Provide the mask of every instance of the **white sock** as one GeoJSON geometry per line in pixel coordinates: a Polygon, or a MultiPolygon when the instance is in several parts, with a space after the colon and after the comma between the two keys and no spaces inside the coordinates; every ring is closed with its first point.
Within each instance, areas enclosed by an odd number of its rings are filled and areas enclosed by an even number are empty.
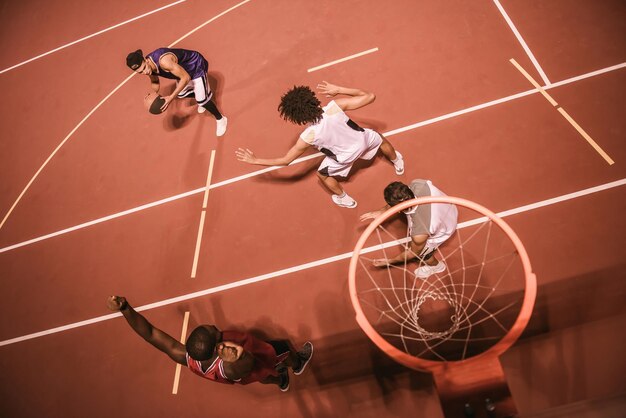
{"type": "Polygon", "coordinates": [[[392,164],[393,163],[397,162],[400,158],[400,157],[396,151],[396,158],[391,160],[392,164]]]}

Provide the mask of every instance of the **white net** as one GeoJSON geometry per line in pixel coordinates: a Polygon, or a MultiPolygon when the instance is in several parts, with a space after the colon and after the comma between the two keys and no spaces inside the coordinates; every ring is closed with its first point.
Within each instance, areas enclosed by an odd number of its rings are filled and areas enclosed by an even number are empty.
{"type": "Polygon", "coordinates": [[[436,248],[428,261],[417,259],[411,249],[411,236],[415,235],[416,226],[402,213],[392,216],[369,235],[359,254],[355,277],[356,294],[363,312],[378,334],[395,347],[413,356],[428,360],[441,361],[463,360],[485,351],[503,338],[516,320],[522,305],[525,283],[525,272],[516,247],[505,232],[490,219],[472,209],[457,205],[459,223],[455,232],[443,243],[436,248]],[[416,277],[416,270],[428,268],[427,264],[438,266],[435,271],[445,264],[445,270],[434,273],[425,279],[416,277]],[[409,254],[408,259],[383,267],[374,267],[374,260],[390,260],[403,253],[409,254]]]}

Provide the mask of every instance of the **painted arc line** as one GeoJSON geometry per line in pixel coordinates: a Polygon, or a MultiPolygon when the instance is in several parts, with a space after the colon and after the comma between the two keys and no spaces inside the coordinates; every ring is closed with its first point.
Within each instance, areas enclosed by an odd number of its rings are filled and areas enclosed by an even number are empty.
{"type": "MultiPolygon", "coordinates": [[[[35,174],[31,179],[25,188],[20,194],[7,213],[0,224],[0,231],[4,224],[14,209],[30,186],[39,174],[56,153],[74,133],[100,106],[132,77],[138,73],[133,73],[128,77],[91,110],[81,121],[66,137],[57,147],[35,174]]],[[[174,42],[169,47],[173,46],[178,42],[184,39],[202,27],[220,17],[246,3],[252,0],[244,0],[244,1],[230,8],[205,22],[174,42]]]]}
{"type": "Polygon", "coordinates": [[[68,43],[49,51],[12,66],[0,71],[0,74],[4,73],[51,54],[59,51],[73,45],[104,33],[134,21],[166,9],[168,8],[186,1],[187,0],[180,0],[149,12],[143,14],[120,23],[99,31],[90,35],[84,37],[72,42],[68,43]]]}
{"type": "MultiPolygon", "coordinates": [[[[134,309],[139,312],[145,311],[197,298],[264,281],[277,277],[351,258],[353,252],[349,252],[319,260],[265,274],[250,278],[187,294],[144,305],[134,309]]],[[[510,216],[581,197],[618,187],[626,185],[626,178],[600,185],[541,201],[497,213],[500,218],[510,216]]],[[[93,318],[6,340],[0,342],[0,347],[21,342],[105,321],[123,316],[119,312],[93,318]]],[[[486,221],[486,218],[480,218],[462,223],[457,227],[462,228],[486,221]]],[[[381,247],[377,245],[362,251],[369,252],[377,250],[381,247]]],[[[385,246],[392,246],[401,241],[391,241],[385,246]]]]}
{"type": "Polygon", "coordinates": [[[536,89],[555,107],[559,104],[547,93],[521,65],[517,63],[515,59],[512,58],[509,60],[517,69],[536,89]]]}
{"type": "Polygon", "coordinates": [[[493,0],[496,6],[502,15],[529,58],[533,64],[540,75],[545,85],[549,85],[551,84],[545,73],[532,52],[521,35],[512,21],[498,0],[493,0]]]}
{"type": "MultiPolygon", "coordinates": [[[[172,390],[172,394],[178,394],[179,379],[180,381],[181,364],[177,362],[172,390]]],[[[190,312],[186,311],[184,315],[180,342],[183,344],[185,343],[185,338],[187,331],[188,324],[190,312]]]]}
{"type": "Polygon", "coordinates": [[[359,53],[348,56],[319,66],[308,69],[307,72],[309,73],[340,63],[353,59],[378,51],[379,49],[376,47],[359,53]]]}
{"type": "MultiPolygon", "coordinates": [[[[61,235],[134,213],[203,192],[206,188],[202,187],[130,209],[48,234],[5,247],[0,249],[0,253],[12,250],[61,235]]],[[[390,136],[465,114],[500,104],[537,93],[536,88],[524,92],[487,102],[457,111],[400,128],[384,133],[385,136],[390,136]]],[[[548,89],[558,87],[621,69],[626,68],[626,62],[563,80],[553,84],[548,89]]],[[[210,188],[220,187],[280,169],[283,167],[270,167],[212,184],[210,188]]],[[[323,156],[322,152],[295,159],[290,166],[315,158],[323,156]]]]}
{"type": "Polygon", "coordinates": [[[72,130],[61,142],[48,157],[32,177],[8,211],[0,224],[0,230],[2,228],[12,212],[26,192],[34,181],[49,162],[78,129],[102,104],[133,77],[137,73],[133,73],[115,88],[91,110],[72,130]]]}

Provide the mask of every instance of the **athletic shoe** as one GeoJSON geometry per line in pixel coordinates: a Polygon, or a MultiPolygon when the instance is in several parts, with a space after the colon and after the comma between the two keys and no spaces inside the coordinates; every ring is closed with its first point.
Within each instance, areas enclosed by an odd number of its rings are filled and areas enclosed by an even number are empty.
{"type": "Polygon", "coordinates": [[[282,392],[285,392],[289,390],[289,376],[286,370],[285,372],[281,372],[279,375],[280,383],[279,382],[279,387],[282,392]]]}
{"type": "Polygon", "coordinates": [[[404,162],[403,157],[400,152],[396,151],[396,160],[393,164],[397,175],[402,175],[404,172],[404,162]]]}
{"type": "Polygon", "coordinates": [[[414,273],[416,277],[421,279],[425,279],[434,274],[442,272],[446,270],[446,266],[443,261],[439,261],[436,265],[432,266],[426,265],[420,267],[415,270],[414,273]]]}
{"type": "Polygon", "coordinates": [[[227,118],[223,115],[222,118],[216,121],[217,125],[216,132],[216,136],[220,137],[224,135],[226,131],[227,125],[227,118]]]}
{"type": "Polygon", "coordinates": [[[300,363],[299,367],[293,369],[294,375],[298,375],[302,374],[312,357],[313,351],[313,346],[311,342],[306,342],[303,346],[301,350],[297,354],[298,358],[300,359],[300,363]]]}
{"type": "Polygon", "coordinates": [[[345,192],[343,198],[338,195],[332,195],[332,199],[334,203],[341,207],[350,208],[354,208],[357,206],[357,202],[353,199],[346,193],[345,192]]]}

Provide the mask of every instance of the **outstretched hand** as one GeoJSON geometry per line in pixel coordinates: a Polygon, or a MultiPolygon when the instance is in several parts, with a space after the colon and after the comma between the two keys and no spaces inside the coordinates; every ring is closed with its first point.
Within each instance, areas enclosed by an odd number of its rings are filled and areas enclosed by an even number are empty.
{"type": "Polygon", "coordinates": [[[235,153],[238,160],[244,162],[251,164],[255,163],[256,158],[251,150],[247,149],[238,148],[238,149],[235,153]]]}
{"type": "Polygon", "coordinates": [[[107,300],[107,306],[110,310],[115,311],[119,311],[126,301],[125,297],[117,296],[110,296],[107,300]]]}
{"type": "Polygon", "coordinates": [[[372,262],[373,266],[378,267],[383,267],[390,266],[391,264],[388,259],[373,259],[372,262]]]}
{"type": "Polygon", "coordinates": [[[374,219],[384,212],[385,211],[378,210],[376,211],[374,211],[368,212],[360,216],[360,221],[365,221],[369,219],[374,219]]]}
{"type": "Polygon", "coordinates": [[[328,97],[333,97],[339,93],[339,87],[326,81],[323,81],[317,85],[317,89],[319,90],[328,97]]]}

